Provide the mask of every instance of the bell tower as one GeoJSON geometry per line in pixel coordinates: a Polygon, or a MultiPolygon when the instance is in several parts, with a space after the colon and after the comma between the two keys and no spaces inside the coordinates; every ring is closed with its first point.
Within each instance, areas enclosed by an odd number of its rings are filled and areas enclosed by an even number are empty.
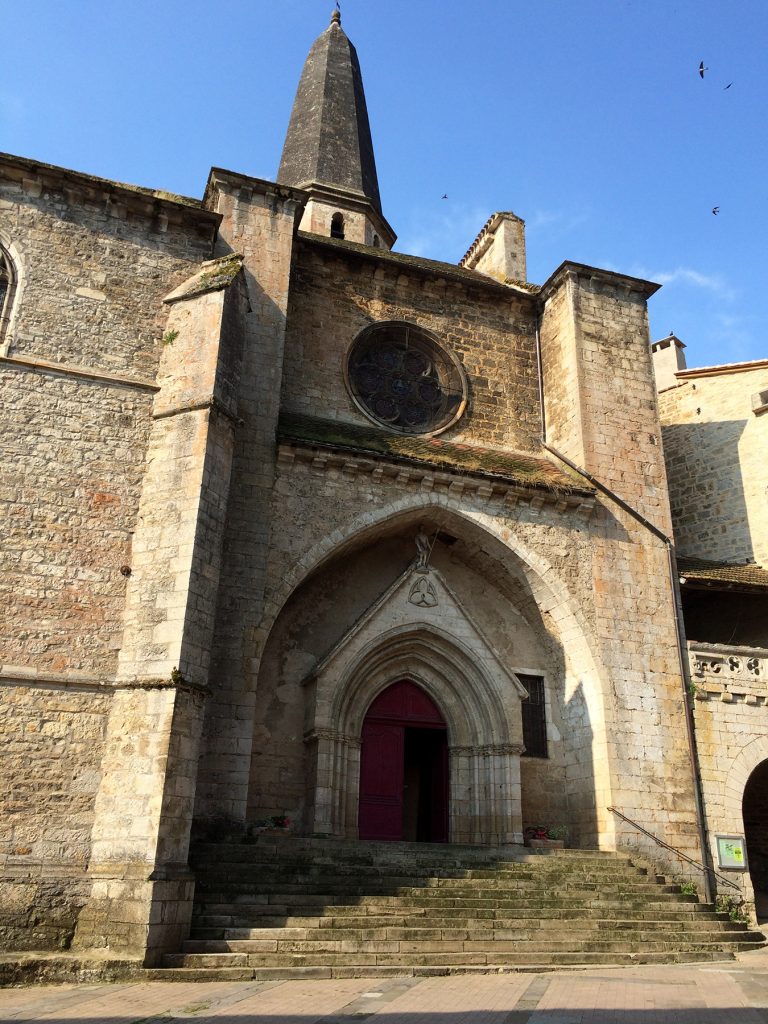
{"type": "Polygon", "coordinates": [[[377,174],[361,72],[356,50],[341,27],[340,11],[335,10],[329,26],[314,43],[305,63],[293,107],[278,174],[278,182],[306,190],[310,196],[300,226],[302,230],[372,246],[390,249],[397,237],[382,214],[377,174]]]}

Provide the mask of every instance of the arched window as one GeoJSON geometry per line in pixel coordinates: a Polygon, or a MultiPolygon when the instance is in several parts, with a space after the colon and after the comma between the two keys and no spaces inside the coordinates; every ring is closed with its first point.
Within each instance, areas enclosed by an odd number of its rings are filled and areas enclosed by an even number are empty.
{"type": "Polygon", "coordinates": [[[332,216],[331,223],[331,237],[339,239],[345,239],[344,220],[343,214],[337,212],[332,216]]]}
{"type": "Polygon", "coordinates": [[[0,347],[5,341],[11,314],[16,282],[14,266],[7,252],[0,245],[0,347]]]}
{"type": "Polygon", "coordinates": [[[378,235],[374,233],[372,243],[373,241],[373,247],[378,248],[380,247],[380,240],[378,235]]]}

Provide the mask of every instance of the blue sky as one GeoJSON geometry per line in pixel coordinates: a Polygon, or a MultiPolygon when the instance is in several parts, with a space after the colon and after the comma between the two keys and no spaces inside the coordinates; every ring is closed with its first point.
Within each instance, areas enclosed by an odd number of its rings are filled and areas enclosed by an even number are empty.
{"type": "MultiPolygon", "coordinates": [[[[768,4],[763,0],[474,0],[343,0],[343,25],[361,56],[385,213],[399,236],[396,249],[457,262],[491,212],[509,208],[527,221],[529,279],[541,283],[565,258],[649,278],[665,285],[650,303],[652,336],[664,337],[671,329],[687,343],[689,366],[768,358],[768,312],[765,301],[768,239],[768,61],[768,4]],[[710,68],[702,82],[696,70],[701,59],[710,68]]],[[[308,47],[329,22],[332,0],[154,0],[68,0],[29,0],[3,6],[3,60],[0,69],[0,149],[114,179],[200,197],[211,165],[274,179],[296,85],[308,47]]]]}

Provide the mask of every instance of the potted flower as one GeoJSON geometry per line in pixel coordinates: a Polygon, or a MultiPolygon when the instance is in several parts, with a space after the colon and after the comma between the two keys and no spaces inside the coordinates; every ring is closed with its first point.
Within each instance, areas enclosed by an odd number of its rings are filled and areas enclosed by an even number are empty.
{"type": "Polygon", "coordinates": [[[257,836],[262,835],[266,835],[285,834],[291,831],[292,821],[285,813],[266,817],[253,822],[248,826],[247,831],[246,838],[252,840],[257,836]]]}
{"type": "Polygon", "coordinates": [[[524,842],[527,847],[545,849],[561,849],[565,847],[568,836],[568,829],[566,825],[548,826],[537,825],[527,827],[524,831],[524,842]]]}

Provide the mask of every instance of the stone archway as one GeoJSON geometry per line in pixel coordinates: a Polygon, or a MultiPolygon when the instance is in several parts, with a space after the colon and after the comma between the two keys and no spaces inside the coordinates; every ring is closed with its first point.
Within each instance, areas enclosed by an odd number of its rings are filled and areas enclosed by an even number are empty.
{"type": "Polygon", "coordinates": [[[744,789],[742,804],[742,812],[750,879],[753,887],[755,911],[758,921],[768,920],[768,759],[760,763],[751,773],[744,789]]]}
{"type": "MultiPolygon", "coordinates": [[[[613,802],[609,737],[614,715],[613,693],[607,671],[594,648],[594,634],[564,575],[514,524],[484,509],[466,507],[449,496],[435,493],[400,499],[361,514],[323,536],[277,575],[277,584],[266,593],[263,619],[254,636],[259,657],[285,604],[307,581],[319,576],[330,565],[362,549],[376,539],[414,528],[425,521],[458,537],[472,560],[476,559],[481,573],[504,593],[509,580],[520,584],[527,594],[527,607],[546,626],[562,652],[563,663],[559,676],[568,708],[575,707],[568,736],[571,749],[568,754],[575,767],[567,792],[579,814],[571,821],[575,843],[612,848],[615,844],[615,818],[606,810],[613,802]]],[[[303,821],[311,828],[311,815],[303,821]]]]}
{"type": "Polygon", "coordinates": [[[307,801],[310,811],[310,832],[357,838],[361,736],[366,712],[378,695],[400,679],[419,686],[444,716],[448,736],[449,776],[448,837],[451,842],[493,844],[522,842],[522,815],[519,759],[523,749],[521,703],[527,693],[514,675],[508,671],[435,569],[425,574],[408,569],[305,680],[307,720],[306,740],[310,765],[307,801]],[[423,593],[425,585],[434,603],[426,606],[412,601],[423,593]]]}

